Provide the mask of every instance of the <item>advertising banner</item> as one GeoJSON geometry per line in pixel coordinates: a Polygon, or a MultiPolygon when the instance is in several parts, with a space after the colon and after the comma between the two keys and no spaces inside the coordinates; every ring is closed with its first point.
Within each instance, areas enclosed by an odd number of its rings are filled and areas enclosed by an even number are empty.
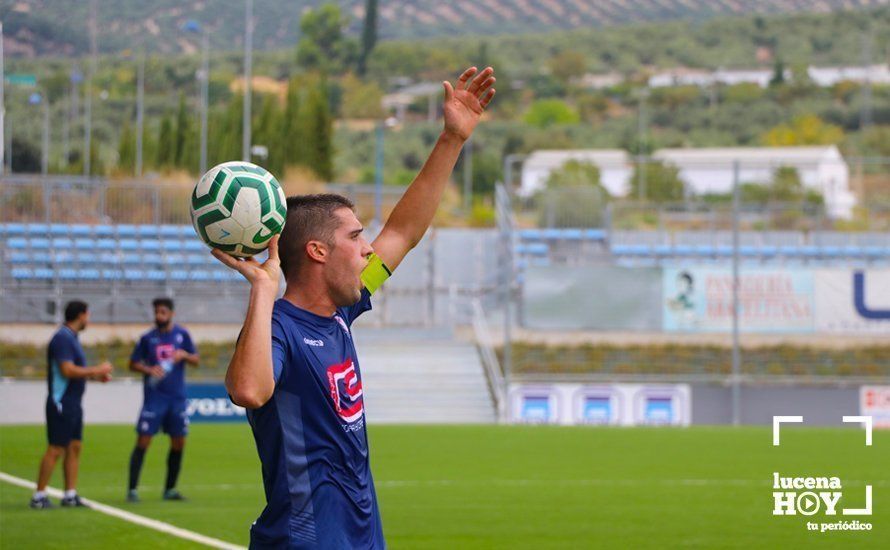
{"type": "Polygon", "coordinates": [[[860,270],[839,269],[835,270],[816,270],[815,275],[815,330],[821,332],[856,333],[860,334],[879,333],[890,333],[890,269],[876,269],[860,270]]]}
{"type": "MultiPolygon", "coordinates": [[[[756,333],[801,333],[814,331],[813,272],[795,269],[761,268],[754,269],[746,268],[740,272],[739,306],[740,331],[756,333]]],[[[729,332],[732,326],[733,284],[732,270],[725,268],[703,267],[665,268],[663,272],[663,329],[668,332],[729,332]]]]}
{"type": "Polygon", "coordinates": [[[688,384],[579,384],[560,383],[551,385],[537,384],[512,384],[509,390],[511,422],[529,424],[594,425],[634,426],[638,425],[669,426],[688,426],[691,421],[691,390],[688,384]]]}
{"type": "Polygon", "coordinates": [[[232,403],[223,384],[188,384],[187,389],[187,411],[190,422],[241,422],[246,421],[246,410],[232,403]]]}
{"type": "Polygon", "coordinates": [[[873,417],[873,427],[878,428],[890,428],[890,386],[862,386],[860,389],[860,415],[873,417]]]}

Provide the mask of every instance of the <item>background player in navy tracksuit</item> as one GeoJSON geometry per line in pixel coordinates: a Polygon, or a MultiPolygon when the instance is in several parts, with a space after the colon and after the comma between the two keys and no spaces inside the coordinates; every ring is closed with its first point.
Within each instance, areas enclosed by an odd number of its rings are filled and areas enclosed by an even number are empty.
{"type": "Polygon", "coordinates": [[[370,296],[422,238],[430,224],[461,149],[494,94],[492,70],[471,68],[461,75],[456,89],[445,82],[444,127],[431,155],[371,246],[362,236],[362,227],[348,199],[335,195],[313,195],[288,198],[287,218],[282,234],[269,244],[269,259],[261,265],[254,260],[237,260],[215,249],[213,253],[220,261],[242,273],[252,285],[245,322],[226,376],[226,386],[235,404],[246,407],[261,461],[267,505],[251,529],[251,548],[385,548],[385,543],[369,461],[360,366],[350,332],[354,318],[371,308],[370,296]],[[286,288],[283,298],[277,300],[280,272],[284,274],[286,288]]]}
{"type": "Polygon", "coordinates": [[[154,435],[161,429],[171,437],[171,443],[167,461],[167,474],[163,499],[168,500],[183,500],[182,495],[175,488],[181,465],[188,425],[185,384],[185,365],[198,366],[199,358],[189,333],[182,327],[173,323],[174,304],[171,298],[157,298],[153,302],[156,327],[142,336],[132,352],[129,369],[144,374],[144,403],[136,426],[137,440],[131,455],[127,499],[131,502],[139,502],[137,487],[145,453],[154,435]]]}
{"type": "Polygon", "coordinates": [[[106,361],[97,366],[87,366],[85,355],[77,334],[85,329],[89,321],[88,305],[81,301],[71,301],[65,307],[65,322],[54,335],[49,344],[47,355],[48,362],[47,371],[48,394],[46,402],[46,411],[48,446],[40,464],[36,491],[31,499],[30,507],[40,509],[53,507],[45,491],[58,458],[64,454],[64,471],[65,493],[61,502],[63,506],[83,506],[76,490],[83,426],[83,412],[81,404],[87,378],[104,382],[111,380],[112,365],[106,361]]]}

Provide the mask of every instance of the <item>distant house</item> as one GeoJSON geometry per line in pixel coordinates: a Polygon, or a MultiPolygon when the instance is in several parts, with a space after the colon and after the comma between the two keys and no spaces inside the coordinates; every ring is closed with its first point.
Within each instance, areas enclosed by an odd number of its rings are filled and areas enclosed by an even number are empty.
{"type": "Polygon", "coordinates": [[[890,84],[890,67],[886,64],[880,65],[862,66],[816,67],[810,66],[808,69],[808,76],[817,86],[824,87],[832,86],[842,81],[851,81],[861,83],[868,81],[874,84],[890,84]]]}
{"type": "Polygon", "coordinates": [[[849,168],[836,146],[812,146],[807,147],[759,147],[684,149],[664,149],[655,151],[654,158],[677,167],[689,193],[700,195],[712,193],[720,194],[732,191],[734,163],[738,162],[739,181],[743,183],[770,183],[779,167],[790,167],[796,169],[804,186],[822,193],[829,216],[840,218],[850,218],[855,199],[849,188],[849,168]]]}
{"type": "Polygon", "coordinates": [[[614,149],[604,149],[602,150],[544,150],[536,151],[527,157],[523,165],[519,194],[523,196],[529,196],[544,188],[547,180],[551,172],[560,168],[568,161],[572,160],[595,165],[600,171],[600,182],[612,196],[625,196],[629,190],[628,183],[633,170],[628,153],[624,150],[614,149]]]}
{"type": "MultiPolygon", "coordinates": [[[[664,149],[654,152],[654,158],[679,169],[679,173],[689,195],[722,194],[731,192],[734,174],[734,163],[739,162],[739,182],[768,184],[773,180],[776,170],[782,167],[791,167],[797,171],[804,187],[819,191],[825,200],[827,213],[834,218],[849,218],[856,200],[849,188],[849,168],[836,146],[814,146],[810,147],[761,147],[682,149],[664,149]]],[[[623,150],[608,149],[604,150],[540,150],[528,156],[523,165],[519,195],[529,196],[544,188],[549,175],[570,160],[591,163],[600,169],[602,185],[614,196],[626,196],[629,192],[633,168],[632,157],[623,150]]]]}

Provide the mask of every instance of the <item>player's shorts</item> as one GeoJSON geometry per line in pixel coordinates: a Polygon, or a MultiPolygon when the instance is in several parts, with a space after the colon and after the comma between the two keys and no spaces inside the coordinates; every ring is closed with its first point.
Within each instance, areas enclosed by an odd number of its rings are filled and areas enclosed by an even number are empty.
{"type": "Polygon", "coordinates": [[[186,400],[181,398],[150,398],[145,401],[136,426],[136,430],[139,435],[156,435],[159,429],[173,437],[187,436],[189,422],[188,417],[186,400]]]}
{"type": "Polygon", "coordinates": [[[80,406],[63,406],[55,402],[51,399],[47,399],[46,406],[46,418],[47,436],[49,444],[54,446],[67,447],[72,440],[82,441],[83,423],[83,412],[80,406]]]}

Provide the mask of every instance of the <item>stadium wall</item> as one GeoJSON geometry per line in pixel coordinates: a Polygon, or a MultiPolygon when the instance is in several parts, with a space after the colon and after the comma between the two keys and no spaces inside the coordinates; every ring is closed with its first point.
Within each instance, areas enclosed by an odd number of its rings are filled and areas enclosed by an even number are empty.
{"type": "MultiPolygon", "coordinates": [[[[806,387],[742,386],[741,395],[741,423],[749,425],[771,425],[773,415],[803,415],[807,426],[844,426],[840,416],[860,414],[860,386],[822,388],[806,387]]],[[[142,401],[142,385],[139,381],[126,380],[105,384],[90,384],[84,396],[85,421],[89,423],[130,424],[136,422],[142,401]]],[[[0,380],[0,424],[44,424],[44,407],[47,389],[44,381],[0,380]]],[[[731,423],[731,404],[730,389],[722,385],[688,383],[690,419],[691,425],[723,425],[731,423]]],[[[206,385],[195,384],[189,398],[206,401],[192,402],[193,421],[244,421],[243,412],[226,404],[222,384],[206,385]]],[[[536,393],[540,393],[540,385],[536,385],[536,393]]]]}

